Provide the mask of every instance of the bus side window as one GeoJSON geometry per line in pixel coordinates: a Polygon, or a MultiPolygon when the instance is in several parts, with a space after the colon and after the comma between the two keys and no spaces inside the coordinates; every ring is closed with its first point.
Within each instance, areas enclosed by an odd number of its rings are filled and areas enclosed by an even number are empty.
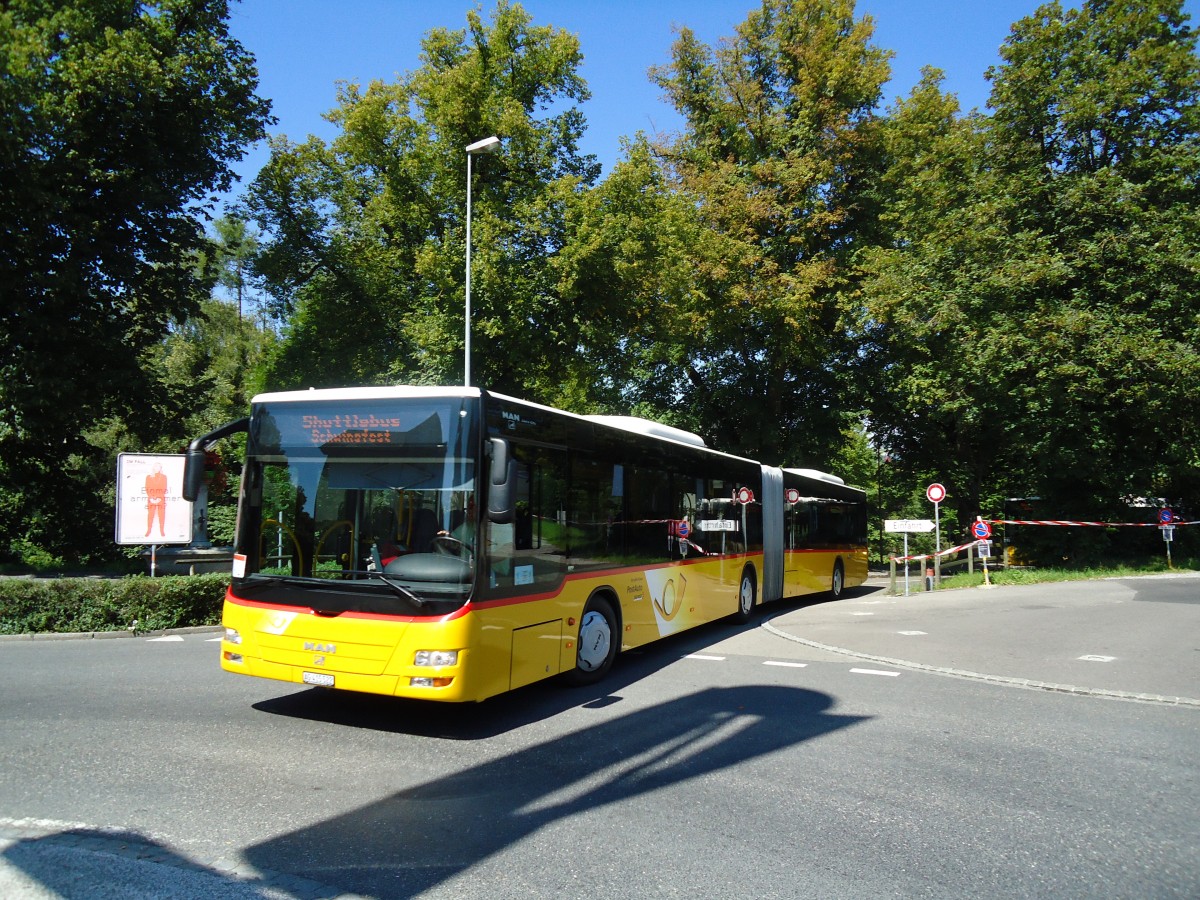
{"type": "Polygon", "coordinates": [[[655,561],[669,559],[673,548],[670,533],[670,525],[674,511],[670,498],[670,475],[662,470],[629,466],[626,471],[626,520],[627,554],[638,561],[655,561]]]}
{"type": "Polygon", "coordinates": [[[620,524],[623,496],[623,471],[611,462],[589,455],[575,453],[571,455],[570,472],[570,492],[568,506],[569,552],[576,564],[598,563],[603,560],[619,556],[623,553],[623,528],[620,524]]]}

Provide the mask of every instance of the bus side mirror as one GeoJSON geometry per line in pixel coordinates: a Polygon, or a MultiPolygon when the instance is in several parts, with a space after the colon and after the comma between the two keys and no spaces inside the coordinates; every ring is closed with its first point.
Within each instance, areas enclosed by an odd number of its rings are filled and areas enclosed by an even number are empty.
{"type": "Polygon", "coordinates": [[[516,462],[511,456],[507,441],[501,438],[490,438],[491,458],[488,497],[488,519],[495,524],[510,524],[513,520],[513,490],[516,479],[516,462]]]}
{"type": "Polygon", "coordinates": [[[229,422],[190,442],[185,454],[184,482],[182,488],[183,499],[193,503],[202,491],[204,484],[204,475],[207,462],[206,449],[217,440],[239,432],[248,432],[250,420],[248,416],[234,421],[229,422]]]}
{"type": "Polygon", "coordinates": [[[206,451],[202,448],[195,448],[189,447],[185,454],[184,478],[182,492],[183,497],[186,501],[194,502],[200,494],[203,487],[206,464],[206,451]]]}

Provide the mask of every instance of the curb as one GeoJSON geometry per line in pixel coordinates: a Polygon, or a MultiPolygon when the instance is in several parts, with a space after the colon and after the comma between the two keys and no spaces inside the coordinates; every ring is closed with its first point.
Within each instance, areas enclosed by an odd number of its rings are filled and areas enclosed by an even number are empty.
{"type": "Polygon", "coordinates": [[[92,639],[99,640],[127,638],[143,638],[159,636],[207,633],[217,633],[223,631],[223,626],[212,625],[210,626],[194,626],[170,629],[163,629],[146,631],[120,630],[92,632],[64,633],[47,632],[9,635],[0,635],[0,643],[22,641],[88,640],[92,639]]]}

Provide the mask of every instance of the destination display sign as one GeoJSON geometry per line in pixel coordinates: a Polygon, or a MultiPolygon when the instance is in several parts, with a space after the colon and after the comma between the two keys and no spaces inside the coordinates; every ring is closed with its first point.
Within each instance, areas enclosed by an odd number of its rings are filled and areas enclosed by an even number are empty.
{"type": "Polygon", "coordinates": [[[361,416],[353,413],[328,415],[301,415],[301,425],[313,445],[320,446],[328,444],[388,444],[393,442],[395,432],[403,429],[402,420],[398,417],[378,417],[374,415],[361,416]]]}
{"type": "Polygon", "coordinates": [[[464,401],[454,398],[398,398],[394,400],[343,402],[320,401],[309,403],[299,401],[265,403],[255,408],[250,429],[251,446],[254,453],[270,454],[315,447],[325,453],[352,454],[361,451],[369,454],[403,448],[473,448],[474,419],[466,413],[464,401]]]}

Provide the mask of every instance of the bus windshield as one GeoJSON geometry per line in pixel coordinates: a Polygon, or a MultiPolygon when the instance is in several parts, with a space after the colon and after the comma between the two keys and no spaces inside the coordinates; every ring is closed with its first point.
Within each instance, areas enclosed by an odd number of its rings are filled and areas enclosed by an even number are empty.
{"type": "Polygon", "coordinates": [[[475,572],[477,423],[470,398],[401,398],[343,403],[335,400],[262,402],[254,407],[251,417],[237,543],[236,590],[252,599],[335,612],[351,611],[390,614],[440,613],[469,599],[475,572]]]}

